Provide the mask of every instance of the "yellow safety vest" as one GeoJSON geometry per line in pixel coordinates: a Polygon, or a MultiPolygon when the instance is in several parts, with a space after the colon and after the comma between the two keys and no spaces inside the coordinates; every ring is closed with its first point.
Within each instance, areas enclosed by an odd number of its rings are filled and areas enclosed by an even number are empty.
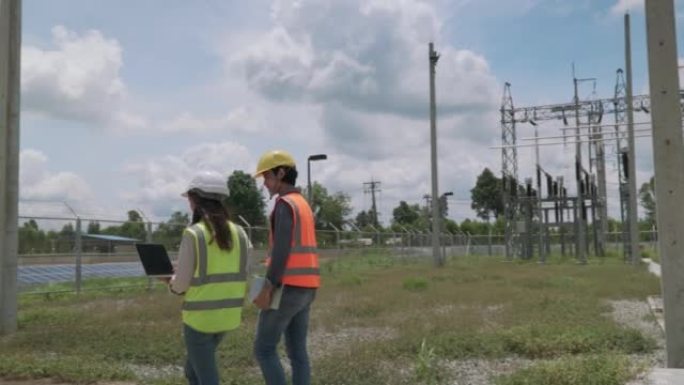
{"type": "Polygon", "coordinates": [[[223,332],[237,328],[241,321],[241,316],[246,289],[247,242],[243,232],[238,232],[239,225],[228,222],[231,234],[233,248],[229,251],[221,250],[215,241],[210,244],[211,233],[202,221],[184,230],[194,238],[196,260],[194,273],[190,286],[185,295],[182,310],[182,319],[185,324],[200,332],[211,333],[223,332]]]}

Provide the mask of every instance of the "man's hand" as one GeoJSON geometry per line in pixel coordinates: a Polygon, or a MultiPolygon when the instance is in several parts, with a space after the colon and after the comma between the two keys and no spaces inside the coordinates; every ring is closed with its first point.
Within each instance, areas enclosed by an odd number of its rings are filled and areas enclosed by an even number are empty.
{"type": "Polygon", "coordinates": [[[266,310],[270,308],[271,298],[273,287],[271,283],[267,280],[266,280],[261,290],[257,296],[253,301],[253,302],[258,308],[262,310],[266,310]]]}

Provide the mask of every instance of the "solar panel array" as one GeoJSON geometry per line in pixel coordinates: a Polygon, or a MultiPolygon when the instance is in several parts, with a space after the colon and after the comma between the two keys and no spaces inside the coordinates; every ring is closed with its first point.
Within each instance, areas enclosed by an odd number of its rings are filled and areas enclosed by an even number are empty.
{"type": "MultiPolygon", "coordinates": [[[[18,282],[20,286],[66,282],[75,282],[75,265],[71,264],[59,264],[57,265],[30,265],[18,267],[18,282]]],[[[126,262],[124,263],[112,263],[86,264],[82,265],[82,279],[97,278],[124,277],[136,277],[145,275],[142,265],[138,262],[126,262]]]]}

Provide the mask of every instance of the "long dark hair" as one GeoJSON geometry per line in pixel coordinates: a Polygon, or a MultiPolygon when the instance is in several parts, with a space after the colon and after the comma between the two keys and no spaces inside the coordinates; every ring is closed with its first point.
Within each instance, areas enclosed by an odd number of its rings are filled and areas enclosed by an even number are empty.
{"type": "Polygon", "coordinates": [[[207,224],[211,232],[212,238],[209,242],[210,245],[215,239],[221,250],[231,250],[233,246],[232,243],[232,237],[229,226],[227,222],[230,218],[227,210],[223,204],[218,200],[206,198],[191,190],[188,194],[189,199],[194,203],[195,207],[193,211],[192,224],[196,224],[202,220],[207,224]]]}

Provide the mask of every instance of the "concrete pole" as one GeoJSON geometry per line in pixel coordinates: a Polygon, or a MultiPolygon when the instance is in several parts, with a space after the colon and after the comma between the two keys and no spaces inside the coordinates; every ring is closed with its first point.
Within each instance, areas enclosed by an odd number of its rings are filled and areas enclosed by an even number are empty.
{"type": "Polygon", "coordinates": [[[0,334],[7,334],[15,332],[17,328],[17,301],[18,203],[20,95],[20,58],[21,36],[21,0],[0,0],[0,334]]]}
{"type": "Polygon", "coordinates": [[[684,242],[684,212],[681,208],[681,203],[684,199],[684,175],[681,168],[684,163],[684,144],[682,136],[682,121],[680,106],[677,46],[675,28],[674,0],[647,0],[645,4],[646,18],[652,125],[653,129],[653,148],[655,172],[655,183],[660,256],[662,267],[662,286],[664,305],[667,359],[667,365],[671,368],[684,368],[684,288],[684,242]]]}
{"type": "MultiPolygon", "coordinates": [[[[635,149],[634,129],[633,106],[632,71],[631,58],[631,43],[630,20],[629,14],[626,14],[624,19],[625,29],[625,50],[626,72],[626,97],[627,117],[628,139],[628,176],[627,180],[628,186],[628,214],[630,246],[629,245],[631,263],[636,265],[640,259],[638,247],[639,241],[637,206],[637,188],[635,160],[636,156],[635,149]]],[[[681,163],[677,168],[681,167],[681,163]]]]}
{"type": "Polygon", "coordinates": [[[578,82],[578,78],[573,78],[574,86],[575,111],[576,133],[576,171],[577,199],[575,207],[575,214],[576,228],[575,241],[577,253],[577,257],[580,263],[584,264],[587,263],[586,256],[586,247],[585,249],[586,238],[583,213],[582,210],[584,198],[581,187],[581,183],[583,178],[582,165],[581,139],[580,132],[579,109],[578,82]]]}
{"type": "Polygon", "coordinates": [[[440,237],[441,223],[439,209],[438,176],[437,157],[436,115],[435,78],[435,68],[440,55],[434,51],[433,43],[429,42],[429,62],[430,84],[430,127],[431,149],[431,168],[432,190],[432,240],[433,256],[434,262],[437,267],[443,266],[444,262],[441,256],[440,247],[440,237]]]}

